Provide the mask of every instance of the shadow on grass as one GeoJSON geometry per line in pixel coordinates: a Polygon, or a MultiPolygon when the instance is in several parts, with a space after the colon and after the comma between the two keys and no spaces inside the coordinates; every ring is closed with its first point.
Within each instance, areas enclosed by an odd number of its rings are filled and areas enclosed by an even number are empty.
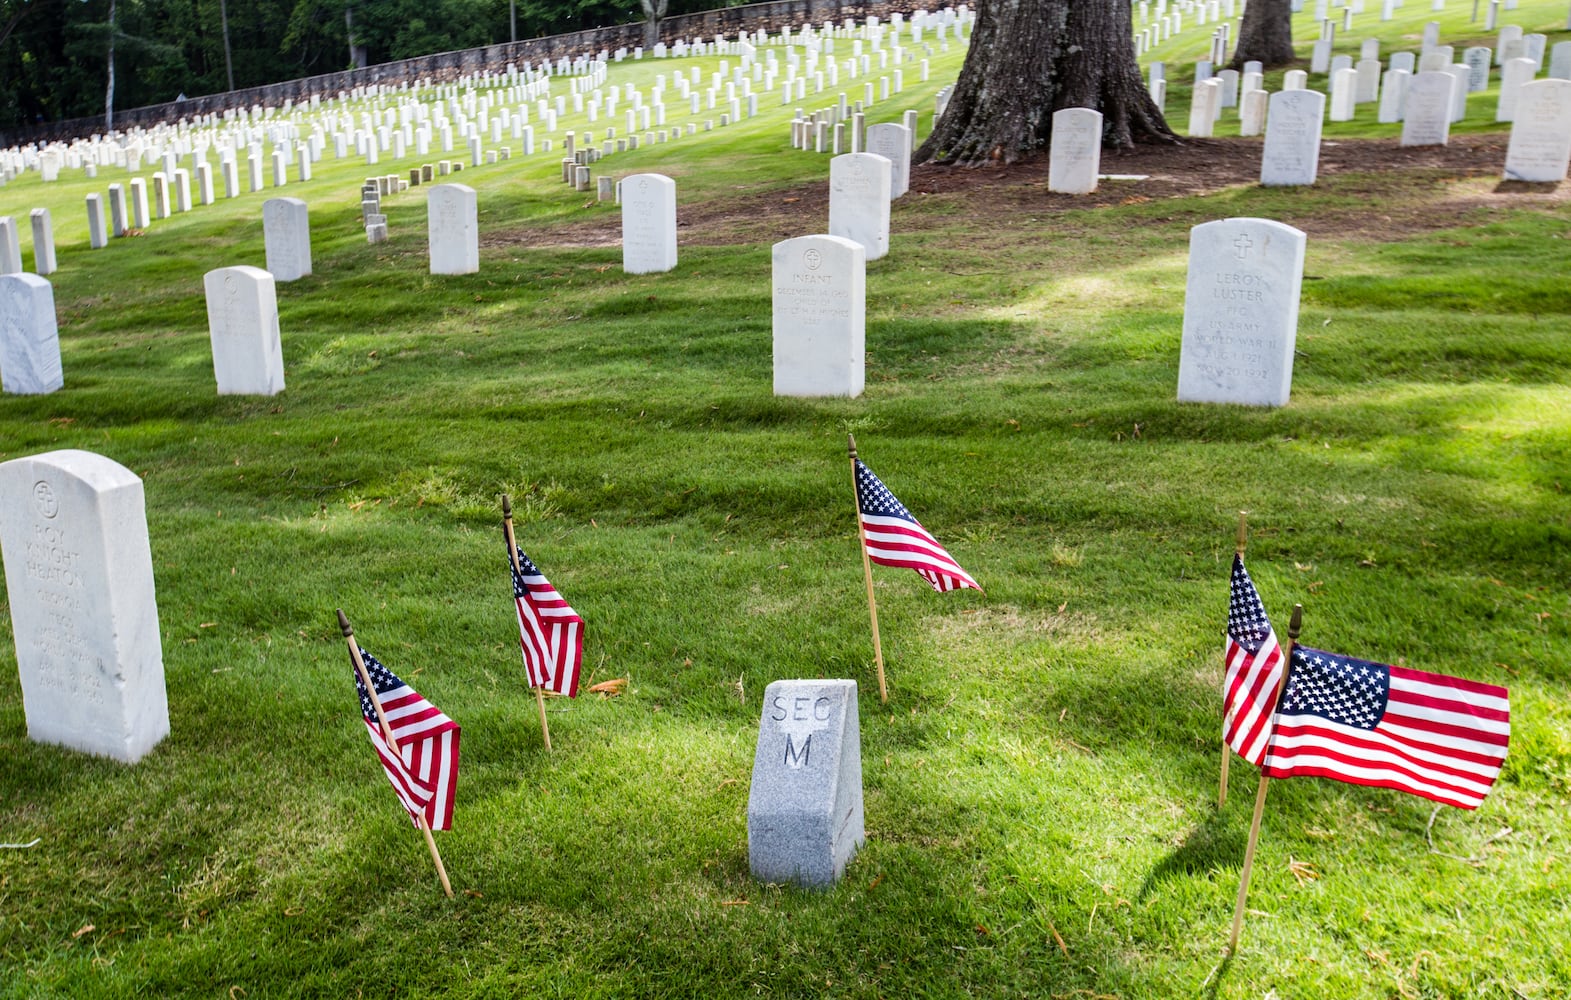
{"type": "Polygon", "coordinates": [[[1224,810],[1212,812],[1197,826],[1186,835],[1182,843],[1151,869],[1138,890],[1138,898],[1143,901],[1163,883],[1175,877],[1199,875],[1212,870],[1231,867],[1241,863],[1245,846],[1246,824],[1241,824],[1239,817],[1224,810]]]}

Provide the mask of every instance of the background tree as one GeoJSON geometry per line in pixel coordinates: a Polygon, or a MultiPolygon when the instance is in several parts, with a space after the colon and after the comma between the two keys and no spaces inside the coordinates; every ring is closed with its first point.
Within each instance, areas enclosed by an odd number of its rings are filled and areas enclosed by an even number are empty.
{"type": "Polygon", "coordinates": [[[914,162],[935,161],[967,166],[1012,162],[1043,147],[1049,139],[1052,112],[1067,107],[1088,107],[1104,114],[1104,143],[1127,147],[1138,141],[1177,141],[1145,87],[1134,53],[1130,9],[1128,0],[980,0],[969,51],[943,117],[913,157],[914,162]]]}
{"type": "Polygon", "coordinates": [[[1230,66],[1241,71],[1245,61],[1258,60],[1267,68],[1277,67],[1293,62],[1295,58],[1292,39],[1291,20],[1292,13],[1290,0],[1250,0],[1245,9],[1239,28],[1238,40],[1230,66]]]}
{"type": "Polygon", "coordinates": [[[640,0],[641,7],[645,15],[644,36],[643,45],[645,49],[653,49],[660,39],[659,30],[659,22],[666,14],[669,0],[640,0]]]}

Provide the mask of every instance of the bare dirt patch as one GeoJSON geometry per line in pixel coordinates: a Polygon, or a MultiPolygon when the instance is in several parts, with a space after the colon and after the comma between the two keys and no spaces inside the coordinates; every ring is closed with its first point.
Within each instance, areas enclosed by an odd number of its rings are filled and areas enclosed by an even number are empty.
{"type": "MultiPolygon", "coordinates": [[[[1401,147],[1395,139],[1324,140],[1319,161],[1319,187],[1335,190],[1341,197],[1305,203],[1305,210],[1287,221],[1313,235],[1383,240],[1407,234],[1457,226],[1478,212],[1519,204],[1566,204],[1571,198],[1567,186],[1499,181],[1507,144],[1505,135],[1459,135],[1446,146],[1401,147]]],[[[1187,139],[1180,145],[1148,145],[1126,151],[1104,150],[1101,163],[1102,173],[1141,178],[1106,181],[1092,195],[1072,196],[1047,192],[1048,160],[1044,154],[1006,167],[958,168],[927,164],[913,167],[908,197],[896,203],[893,229],[910,232],[954,225],[988,231],[1029,211],[1034,217],[1205,195],[1258,183],[1262,143],[1251,139],[1187,139]]],[[[716,246],[768,243],[821,230],[827,217],[828,179],[792,188],[747,192],[698,204],[682,204],[679,214],[679,239],[683,244],[716,246]]],[[[495,233],[485,241],[492,246],[600,247],[620,245],[620,221],[605,216],[593,222],[495,233]]]]}

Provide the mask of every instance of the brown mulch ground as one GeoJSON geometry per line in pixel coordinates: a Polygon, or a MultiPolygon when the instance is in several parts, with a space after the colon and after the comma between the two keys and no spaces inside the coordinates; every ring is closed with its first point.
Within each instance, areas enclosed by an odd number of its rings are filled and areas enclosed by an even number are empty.
{"type": "MultiPolygon", "coordinates": [[[[913,167],[908,196],[895,203],[892,229],[909,232],[941,226],[972,225],[984,230],[1028,211],[1032,216],[1202,195],[1258,183],[1261,147],[1258,139],[1185,139],[1180,145],[1144,145],[1128,151],[1103,150],[1101,165],[1103,175],[1141,175],[1141,180],[1105,180],[1094,193],[1078,197],[1047,192],[1048,159],[1043,155],[1005,167],[964,168],[923,165],[913,167]],[[954,209],[940,214],[908,209],[935,196],[951,203],[954,209]]],[[[1455,135],[1446,146],[1401,147],[1395,139],[1323,140],[1318,169],[1319,184],[1335,181],[1340,198],[1291,220],[1311,235],[1384,239],[1403,234],[1456,226],[1472,213],[1510,202],[1566,203],[1571,197],[1569,186],[1499,181],[1505,157],[1506,135],[1455,135]]],[[[686,245],[726,245],[773,242],[804,234],[827,219],[828,185],[826,180],[792,189],[737,193],[735,197],[679,207],[679,240],[686,245]]],[[[496,233],[485,242],[492,245],[578,247],[619,245],[620,220],[602,216],[594,222],[496,233]]]]}

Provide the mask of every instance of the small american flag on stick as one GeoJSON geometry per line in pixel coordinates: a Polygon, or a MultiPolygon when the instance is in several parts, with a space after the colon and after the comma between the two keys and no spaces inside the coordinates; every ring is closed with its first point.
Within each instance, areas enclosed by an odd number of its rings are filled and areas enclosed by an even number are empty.
{"type": "Polygon", "coordinates": [[[963,588],[982,589],[860,459],[854,459],[857,500],[866,551],[872,562],[882,565],[912,569],[925,579],[938,593],[963,588]]]}
{"type": "Polygon", "coordinates": [[[1307,647],[1296,647],[1277,709],[1263,770],[1270,778],[1317,775],[1355,784],[1392,788],[1465,809],[1477,808],[1492,787],[1507,753],[1510,726],[1508,692],[1504,687],[1363,660],[1307,647]]]}
{"type": "Polygon", "coordinates": [[[377,695],[397,749],[390,744],[377,717],[376,707],[357,669],[354,676],[367,733],[393,789],[417,826],[422,815],[431,830],[447,830],[451,826],[458,768],[460,727],[361,647],[360,655],[377,695]]]}
{"type": "Polygon", "coordinates": [[[523,659],[531,687],[548,689],[560,695],[576,697],[582,660],[583,620],[520,548],[515,547],[516,561],[510,560],[523,659]]]}
{"type": "Polygon", "coordinates": [[[1259,765],[1264,758],[1270,731],[1270,722],[1283,667],[1282,651],[1259,596],[1245,568],[1241,555],[1235,554],[1232,569],[1225,649],[1224,706],[1224,739],[1233,750],[1250,763],[1259,765]]]}

